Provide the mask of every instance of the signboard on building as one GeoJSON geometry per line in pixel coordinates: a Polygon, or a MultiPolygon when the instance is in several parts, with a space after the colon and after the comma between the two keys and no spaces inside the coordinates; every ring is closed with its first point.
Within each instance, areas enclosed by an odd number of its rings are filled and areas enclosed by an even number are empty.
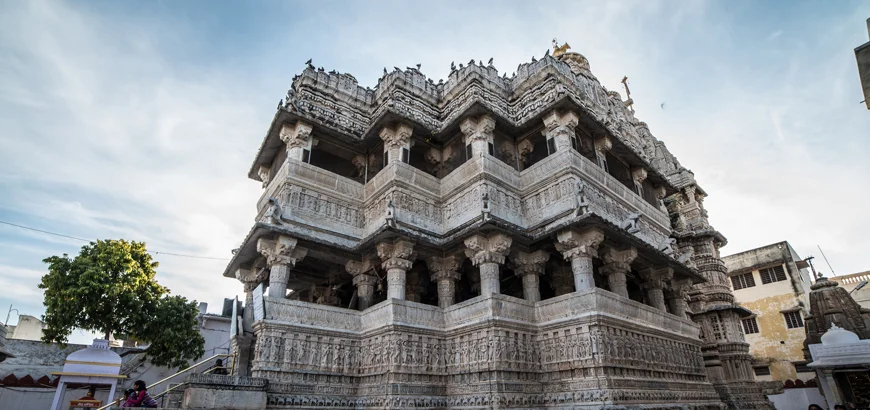
{"type": "Polygon", "coordinates": [[[264,303],[264,299],[265,283],[261,283],[252,291],[253,297],[253,310],[254,321],[262,320],[265,318],[264,303]]]}

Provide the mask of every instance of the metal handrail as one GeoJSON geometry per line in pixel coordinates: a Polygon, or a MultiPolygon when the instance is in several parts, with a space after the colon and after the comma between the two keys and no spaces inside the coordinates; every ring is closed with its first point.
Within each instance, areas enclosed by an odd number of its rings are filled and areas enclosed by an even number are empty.
{"type": "MultiPolygon", "coordinates": [[[[191,370],[196,370],[199,366],[212,361],[218,358],[227,357],[234,357],[234,354],[217,354],[207,359],[205,359],[187,368],[145,387],[150,390],[153,387],[168,381],[191,370]]],[[[116,405],[126,398],[116,400],[96,409],[97,410],[104,410],[116,405]]],[[[160,397],[169,391],[182,385],[182,384],[179,385],[151,397],[153,398],[160,397]]],[[[235,364],[233,359],[233,363],[231,372],[234,370],[235,364]]]]}

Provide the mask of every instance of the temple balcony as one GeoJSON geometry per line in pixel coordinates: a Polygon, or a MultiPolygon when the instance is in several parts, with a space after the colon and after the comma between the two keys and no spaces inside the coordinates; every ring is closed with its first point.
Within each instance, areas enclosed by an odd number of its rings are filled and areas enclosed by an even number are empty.
{"type": "Polygon", "coordinates": [[[258,220],[263,220],[270,207],[269,199],[274,198],[280,202],[282,222],[329,232],[357,241],[370,236],[387,224],[419,232],[433,243],[487,217],[498,219],[536,236],[548,234],[548,227],[561,222],[568,223],[578,216],[578,184],[583,186],[582,198],[587,204],[583,212],[596,215],[617,227],[628,229],[630,233],[657,249],[666,241],[670,232],[668,215],[661,209],[653,206],[591,161],[573,150],[565,150],[549,156],[525,170],[519,172],[489,154],[470,159],[441,179],[401,162],[392,162],[364,184],[301,161],[287,160],[276,173],[258,201],[258,220]],[[636,225],[629,227],[623,226],[632,215],[638,215],[636,225]],[[487,215],[483,213],[484,206],[488,206],[487,215]]]}

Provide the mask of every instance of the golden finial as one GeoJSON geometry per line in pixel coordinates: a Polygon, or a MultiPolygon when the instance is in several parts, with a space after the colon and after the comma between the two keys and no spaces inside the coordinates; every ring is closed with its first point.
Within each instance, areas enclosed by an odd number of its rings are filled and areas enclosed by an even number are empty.
{"type": "Polygon", "coordinates": [[[569,49],[571,49],[570,45],[567,43],[562,44],[564,45],[559,46],[556,38],[555,37],[552,41],[553,47],[553,57],[557,57],[563,54],[569,49]]]}

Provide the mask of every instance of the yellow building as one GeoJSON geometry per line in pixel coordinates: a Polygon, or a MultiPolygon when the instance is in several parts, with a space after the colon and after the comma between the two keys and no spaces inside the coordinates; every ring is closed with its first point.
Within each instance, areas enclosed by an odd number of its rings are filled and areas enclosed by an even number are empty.
{"type": "Polygon", "coordinates": [[[753,312],[752,316],[742,319],[742,327],[753,358],[753,365],[757,380],[794,381],[798,379],[804,382],[814,378],[814,373],[807,368],[802,349],[805,337],[804,318],[809,312],[809,294],[812,281],[807,265],[786,241],[723,257],[734,292],[735,300],[742,306],[753,312]]]}

